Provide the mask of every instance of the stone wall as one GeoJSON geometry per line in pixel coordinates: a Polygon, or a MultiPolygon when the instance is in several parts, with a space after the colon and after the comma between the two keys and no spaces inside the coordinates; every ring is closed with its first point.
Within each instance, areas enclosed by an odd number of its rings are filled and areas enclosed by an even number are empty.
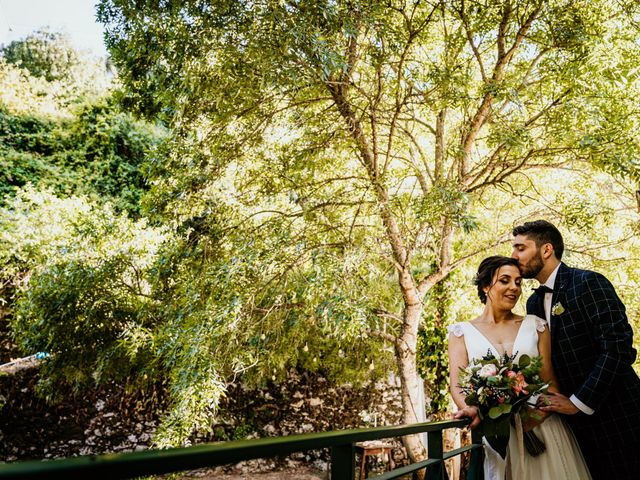
{"type": "MultiPolygon", "coordinates": [[[[6,403],[0,411],[0,461],[10,461],[141,450],[151,448],[153,435],[166,405],[164,390],[160,384],[146,393],[125,391],[117,385],[113,384],[75,396],[70,395],[60,403],[50,405],[36,396],[34,390],[37,379],[37,369],[29,369],[12,376],[0,376],[0,392],[6,403]]],[[[268,382],[262,388],[248,389],[239,383],[230,385],[219,415],[209,432],[195,436],[192,443],[285,435],[352,428],[399,424],[401,410],[398,381],[391,376],[386,382],[374,382],[358,387],[334,384],[321,374],[292,369],[283,383],[268,382]]],[[[294,455],[294,459],[316,464],[321,469],[328,456],[327,452],[320,451],[294,455]]],[[[402,463],[405,454],[399,442],[395,442],[394,456],[397,463],[402,463]]],[[[260,464],[266,469],[275,466],[273,460],[260,464]]]]}
{"type": "Polygon", "coordinates": [[[223,413],[217,426],[219,435],[226,435],[230,439],[230,433],[240,425],[259,436],[275,436],[369,426],[393,425],[399,423],[401,415],[401,404],[399,394],[399,383],[392,377],[385,382],[371,382],[356,388],[348,384],[344,385],[333,384],[320,374],[294,370],[290,370],[285,382],[277,384],[270,382],[263,388],[247,390],[240,385],[231,385],[226,398],[222,405],[223,413]]]}
{"type": "Polygon", "coordinates": [[[139,392],[128,393],[114,383],[74,395],[70,392],[58,403],[48,403],[34,393],[38,377],[37,369],[30,369],[0,377],[0,393],[5,404],[0,410],[0,461],[8,461],[66,457],[70,456],[141,450],[149,447],[163,408],[162,388],[151,389],[145,396],[139,392]]]}

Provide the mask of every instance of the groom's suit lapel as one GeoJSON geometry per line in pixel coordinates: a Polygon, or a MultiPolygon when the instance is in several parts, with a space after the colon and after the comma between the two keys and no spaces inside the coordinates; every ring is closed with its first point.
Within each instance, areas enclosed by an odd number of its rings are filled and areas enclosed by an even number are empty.
{"type": "Polygon", "coordinates": [[[537,316],[543,319],[545,318],[544,308],[543,305],[542,296],[539,292],[534,292],[527,301],[527,313],[537,316]]]}
{"type": "Polygon", "coordinates": [[[553,290],[550,317],[549,321],[552,335],[552,339],[559,336],[552,334],[558,330],[560,320],[559,319],[559,315],[554,315],[553,313],[555,305],[560,304],[566,308],[566,291],[571,275],[571,269],[561,262],[556,278],[553,290]]]}

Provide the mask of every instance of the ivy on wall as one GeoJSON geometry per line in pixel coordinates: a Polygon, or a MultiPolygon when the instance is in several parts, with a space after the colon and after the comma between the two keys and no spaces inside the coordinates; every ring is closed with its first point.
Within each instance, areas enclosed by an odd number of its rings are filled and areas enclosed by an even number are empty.
{"type": "Polygon", "coordinates": [[[426,410],[428,415],[438,412],[445,412],[449,403],[449,376],[447,346],[447,326],[450,313],[450,308],[453,303],[449,287],[452,280],[448,279],[435,285],[429,294],[425,302],[425,309],[423,327],[419,330],[417,350],[417,364],[418,372],[425,381],[427,400],[426,410]]]}

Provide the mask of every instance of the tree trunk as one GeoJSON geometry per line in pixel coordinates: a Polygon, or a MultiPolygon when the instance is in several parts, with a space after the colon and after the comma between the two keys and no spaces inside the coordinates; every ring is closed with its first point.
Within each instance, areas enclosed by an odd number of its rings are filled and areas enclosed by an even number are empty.
{"type": "MultiPolygon", "coordinates": [[[[366,169],[380,207],[380,214],[383,221],[398,273],[398,279],[405,306],[403,317],[402,332],[396,343],[396,355],[401,385],[403,412],[402,423],[409,424],[425,421],[418,413],[418,403],[424,399],[424,394],[418,389],[423,389],[423,385],[418,376],[416,365],[417,331],[423,307],[420,292],[411,273],[407,252],[400,229],[390,207],[388,193],[380,180],[375,150],[370,147],[361,124],[352,107],[347,100],[344,84],[326,84],[341,115],[345,119],[351,135],[359,151],[361,159],[366,169]]],[[[403,436],[403,443],[413,463],[426,459],[426,450],[419,435],[403,436]]],[[[424,473],[420,473],[418,478],[423,478],[424,473]]]]}
{"type": "MultiPolygon", "coordinates": [[[[418,325],[422,310],[422,303],[405,306],[404,321],[402,333],[396,346],[396,356],[398,363],[398,369],[401,382],[401,396],[403,407],[403,415],[402,420],[404,424],[410,424],[425,421],[422,414],[425,410],[419,410],[418,405],[424,395],[419,391],[423,387],[416,368],[416,354],[418,325]]],[[[403,436],[403,443],[412,462],[422,461],[426,456],[426,451],[419,435],[403,436]]]]}

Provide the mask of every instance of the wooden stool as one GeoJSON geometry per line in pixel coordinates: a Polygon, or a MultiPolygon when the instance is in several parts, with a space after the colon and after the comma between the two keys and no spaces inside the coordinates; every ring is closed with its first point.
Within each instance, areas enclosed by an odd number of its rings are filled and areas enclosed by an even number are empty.
{"type": "Polygon", "coordinates": [[[359,480],[362,480],[366,478],[366,460],[368,456],[373,456],[382,455],[382,460],[388,459],[387,464],[388,470],[392,471],[395,467],[392,455],[392,446],[381,442],[369,441],[371,442],[360,442],[354,444],[355,452],[361,454],[361,465],[359,477],[359,480]]]}

